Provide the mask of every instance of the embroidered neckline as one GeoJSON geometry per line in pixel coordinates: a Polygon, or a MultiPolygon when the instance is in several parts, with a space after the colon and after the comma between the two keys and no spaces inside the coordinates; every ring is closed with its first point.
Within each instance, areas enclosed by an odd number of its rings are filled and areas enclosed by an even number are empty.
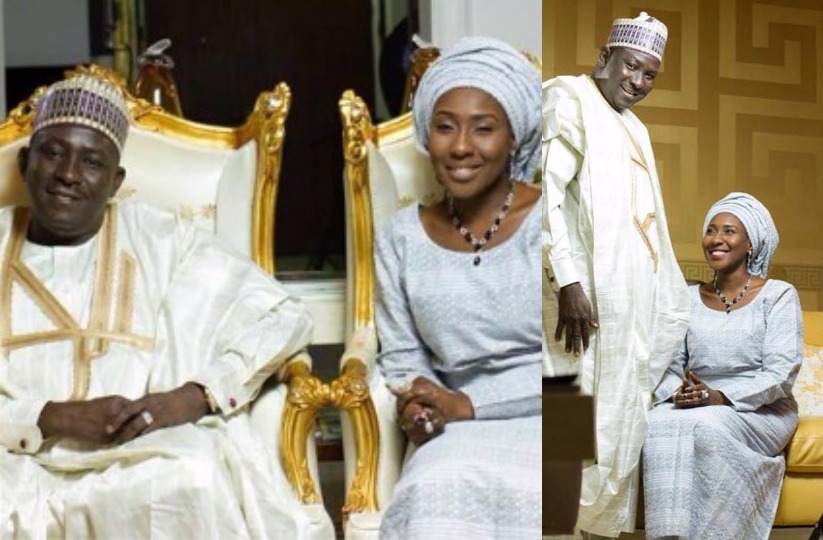
{"type": "Polygon", "coordinates": [[[73,342],[74,356],[74,380],[71,400],[84,400],[89,392],[91,361],[107,353],[111,341],[127,343],[144,350],[154,347],[154,339],[136,335],[130,332],[134,305],[133,301],[135,264],[132,256],[124,252],[120,256],[120,271],[114,328],[110,326],[110,317],[113,298],[116,234],[116,205],[110,205],[107,209],[98,237],[95,279],[93,289],[88,327],[84,329],[48,289],[20,259],[30,218],[28,209],[20,207],[14,209],[12,230],[2,265],[0,280],[0,344],[4,354],[18,348],[56,341],[69,340],[73,342]],[[15,282],[53,323],[55,329],[25,334],[12,335],[12,291],[15,282]]]}

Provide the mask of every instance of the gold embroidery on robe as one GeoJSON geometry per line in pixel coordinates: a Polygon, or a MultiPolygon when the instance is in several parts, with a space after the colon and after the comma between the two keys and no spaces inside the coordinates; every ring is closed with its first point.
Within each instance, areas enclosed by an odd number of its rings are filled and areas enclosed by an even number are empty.
{"type": "MultiPolygon", "coordinates": [[[[649,252],[653,262],[654,273],[657,272],[659,256],[652,243],[648,232],[656,217],[656,212],[648,213],[642,222],[638,216],[637,205],[637,178],[633,167],[632,170],[632,218],[633,222],[649,252]]],[[[649,167],[641,148],[632,134],[625,125],[622,119],[618,118],[617,121],[621,126],[632,145],[634,150],[631,157],[632,162],[639,166],[648,173],[649,167]]]]}
{"type": "Polygon", "coordinates": [[[14,349],[57,341],[71,340],[73,347],[74,380],[71,400],[85,400],[89,390],[92,361],[107,353],[111,341],[127,344],[142,350],[151,350],[154,346],[154,339],[131,333],[131,326],[134,310],[134,287],[135,261],[129,253],[121,252],[119,259],[118,294],[112,295],[115,278],[116,206],[108,206],[98,238],[97,266],[92,298],[88,328],[82,328],[66,309],[20,259],[29,221],[28,209],[19,207],[14,210],[13,227],[2,266],[2,277],[0,281],[0,344],[5,355],[14,349]],[[14,283],[18,284],[22,293],[27,294],[54,325],[55,329],[16,335],[12,335],[12,292],[14,283]],[[116,302],[114,327],[110,325],[109,317],[112,312],[112,302],[116,302]]]}

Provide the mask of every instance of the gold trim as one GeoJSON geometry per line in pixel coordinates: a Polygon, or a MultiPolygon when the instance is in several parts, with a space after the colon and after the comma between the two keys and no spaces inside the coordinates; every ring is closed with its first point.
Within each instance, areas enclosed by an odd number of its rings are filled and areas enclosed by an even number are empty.
{"type": "Polygon", "coordinates": [[[60,328],[53,330],[11,336],[3,340],[3,348],[8,351],[27,346],[50,342],[77,338],[112,341],[135,347],[141,350],[151,350],[154,346],[154,339],[132,334],[122,334],[110,331],[95,331],[80,329],[72,329],[60,328]]]}
{"type": "MultiPolygon", "coordinates": [[[[31,273],[29,269],[20,263],[18,258],[10,260],[11,275],[12,279],[16,278],[22,289],[28,293],[47,317],[58,327],[74,330],[78,328],[77,324],[71,316],[53,295],[44,288],[36,277],[31,273]]],[[[13,255],[19,256],[19,251],[13,255]]]]}
{"type": "Polygon", "coordinates": [[[345,363],[338,378],[331,385],[332,398],[335,404],[347,412],[354,430],[356,461],[353,476],[342,512],[345,521],[351,513],[379,511],[377,496],[377,472],[380,437],[376,411],[370,395],[367,379],[368,371],[366,365],[361,359],[349,358],[345,363]]]}
{"type": "Polygon", "coordinates": [[[348,89],[343,95],[339,103],[340,113],[343,126],[343,144],[346,194],[351,206],[348,210],[352,232],[354,259],[354,266],[348,270],[354,273],[352,294],[354,309],[354,329],[364,326],[373,326],[374,320],[373,302],[374,298],[373,223],[371,195],[368,171],[368,141],[375,141],[375,131],[366,103],[352,91],[348,89]]]}
{"type": "Polygon", "coordinates": [[[134,257],[125,252],[120,252],[120,280],[118,286],[118,298],[114,329],[115,333],[131,334],[134,309],[134,278],[136,263],[134,257]]]}
{"type": "Polygon", "coordinates": [[[302,362],[297,361],[289,364],[286,369],[286,377],[284,381],[289,386],[283,416],[281,434],[281,452],[287,476],[299,500],[306,505],[322,502],[308,468],[307,441],[313,430],[318,411],[328,400],[328,387],[310,374],[310,368],[302,362]]]}
{"type": "MultiPolygon", "coordinates": [[[[657,215],[653,212],[647,214],[642,222],[640,220],[638,216],[637,205],[637,176],[633,167],[632,169],[632,181],[631,204],[632,220],[634,225],[646,246],[653,261],[653,269],[656,274],[659,262],[659,256],[652,243],[647,230],[657,215]]],[[[635,153],[630,156],[632,162],[636,164],[643,169],[649,174],[649,166],[641,147],[620,116],[615,111],[616,120],[623,130],[630,143],[634,149],[635,153]]]]}
{"type": "MultiPolygon", "coordinates": [[[[88,328],[93,331],[100,331],[108,328],[109,324],[111,297],[113,291],[114,273],[112,266],[116,263],[114,256],[117,233],[116,205],[107,205],[105,216],[98,237],[98,252],[96,261],[97,273],[95,277],[88,328]]],[[[103,340],[94,340],[86,345],[93,358],[101,356],[107,352],[108,348],[107,342],[103,340]]],[[[85,373],[87,379],[91,374],[85,373]]]]}
{"type": "Polygon", "coordinates": [[[242,138],[255,138],[257,143],[257,173],[255,182],[252,215],[252,231],[253,235],[251,250],[253,260],[270,275],[275,273],[274,245],[275,203],[277,197],[282,161],[283,144],[285,137],[285,124],[291,105],[291,91],[285,83],[280,83],[271,91],[261,93],[256,102],[255,107],[247,122],[239,131],[242,138]]]}
{"type": "Polygon", "coordinates": [[[287,365],[285,382],[289,385],[282,426],[281,453],[288,478],[298,497],[304,503],[315,503],[321,500],[309,472],[306,441],[312,432],[318,412],[323,407],[330,406],[346,411],[354,425],[357,462],[354,474],[343,511],[343,516],[346,520],[350,512],[376,511],[378,507],[376,496],[376,474],[378,458],[379,438],[376,412],[369,394],[365,364],[358,359],[351,359],[345,364],[339,377],[327,385],[312,375],[308,363],[300,361],[293,361],[287,365]]]}
{"type": "MultiPolygon", "coordinates": [[[[5,259],[2,263],[2,295],[0,299],[0,313],[4,323],[0,331],[0,345],[5,353],[23,347],[61,340],[71,340],[73,347],[73,389],[69,400],[82,400],[87,396],[90,384],[91,362],[106,352],[110,341],[126,342],[142,349],[151,349],[154,345],[154,339],[128,334],[120,334],[108,330],[114,276],[112,270],[113,256],[116,234],[116,207],[108,206],[98,238],[97,267],[93,289],[89,327],[84,330],[58,300],[28,268],[20,259],[22,248],[28,227],[28,210],[20,206],[14,209],[13,226],[5,259]],[[12,335],[11,314],[13,305],[12,288],[14,280],[18,282],[23,290],[55,325],[56,329],[26,334],[12,335]]],[[[117,306],[119,312],[123,306],[117,306]]],[[[130,313],[121,317],[130,317],[130,313]]]]}

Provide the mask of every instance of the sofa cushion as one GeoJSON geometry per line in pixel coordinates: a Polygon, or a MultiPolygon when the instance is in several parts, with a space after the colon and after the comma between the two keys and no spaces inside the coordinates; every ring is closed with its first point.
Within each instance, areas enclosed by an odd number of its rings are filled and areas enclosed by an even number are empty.
{"type": "Polygon", "coordinates": [[[823,416],[800,416],[797,429],[787,448],[786,459],[788,472],[810,474],[816,474],[823,473],[823,416]]]}
{"type": "Polygon", "coordinates": [[[803,362],[793,388],[793,392],[798,404],[800,416],[823,415],[823,347],[805,344],[803,362]]]}

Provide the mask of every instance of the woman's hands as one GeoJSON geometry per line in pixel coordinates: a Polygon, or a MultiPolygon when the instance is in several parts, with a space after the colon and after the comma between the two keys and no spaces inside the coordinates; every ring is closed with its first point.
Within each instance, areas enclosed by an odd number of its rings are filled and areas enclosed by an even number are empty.
{"type": "Polygon", "coordinates": [[[558,321],[555,332],[555,341],[561,341],[564,328],[566,332],[566,342],[565,351],[569,353],[573,352],[576,357],[586,352],[589,345],[589,330],[598,328],[598,324],[593,314],[591,305],[580,283],[576,282],[560,288],[558,300],[558,321]]]}
{"type": "Polygon", "coordinates": [[[693,372],[687,371],[680,387],[675,392],[673,397],[675,408],[682,409],[711,405],[732,405],[728,399],[722,392],[712,389],[705,383],[693,372]]]}
{"type": "Polygon", "coordinates": [[[160,428],[198,421],[209,409],[202,387],[193,383],[187,383],[172,391],[147,395],[137,400],[130,400],[121,396],[110,396],[84,401],[56,402],[48,402],[41,412],[38,423],[44,437],[64,437],[101,444],[121,444],[160,428]]]}
{"type": "Polygon", "coordinates": [[[402,388],[391,388],[397,398],[396,407],[398,422],[401,428],[415,445],[419,446],[442,433],[445,424],[454,421],[466,420],[474,418],[474,411],[470,398],[464,393],[447,390],[424,377],[418,377],[409,385],[402,388]]]}

